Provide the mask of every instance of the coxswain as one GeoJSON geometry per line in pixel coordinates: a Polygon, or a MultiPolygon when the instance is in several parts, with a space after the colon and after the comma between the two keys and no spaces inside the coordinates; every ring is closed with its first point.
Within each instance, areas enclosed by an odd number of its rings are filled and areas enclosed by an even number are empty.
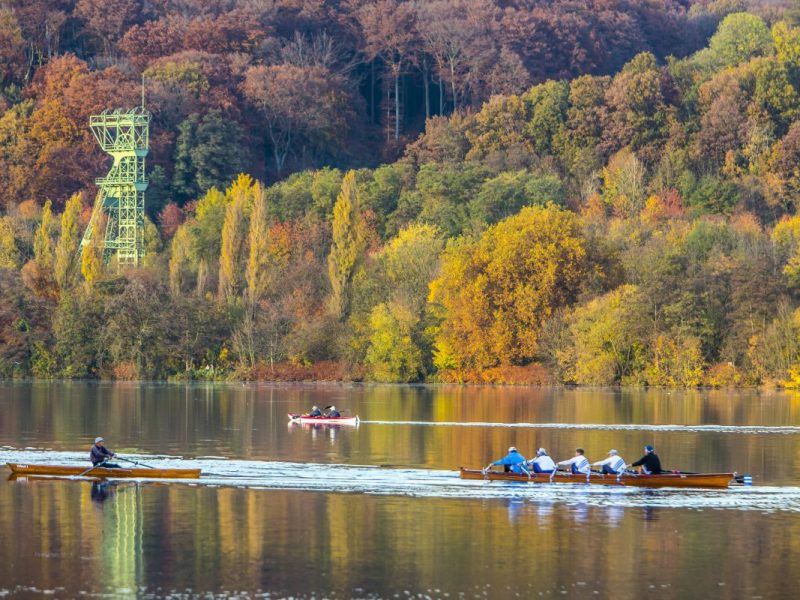
{"type": "Polygon", "coordinates": [[[329,418],[337,418],[341,417],[341,413],[337,410],[335,406],[330,406],[330,408],[326,416],[329,418]]]}
{"type": "Polygon", "coordinates": [[[310,417],[321,417],[323,416],[318,406],[314,405],[311,411],[308,415],[310,417]]]}
{"type": "Polygon", "coordinates": [[[490,464],[487,469],[492,466],[503,466],[506,473],[510,472],[518,474],[527,474],[527,469],[525,469],[526,458],[520,453],[519,453],[516,447],[512,446],[508,448],[508,454],[503,458],[496,461],[490,464]]]}
{"type": "Polygon", "coordinates": [[[90,452],[90,460],[95,467],[99,466],[101,463],[104,468],[122,468],[118,465],[105,462],[117,456],[114,453],[104,446],[105,439],[101,437],[97,437],[95,440],[90,452]]]}
{"type": "Polygon", "coordinates": [[[598,466],[602,467],[602,474],[618,475],[624,472],[626,465],[625,461],[618,455],[618,451],[615,449],[611,449],[608,453],[608,457],[601,461],[596,462],[591,466],[598,466]]]}
{"type": "Polygon", "coordinates": [[[555,462],[552,459],[547,453],[545,448],[539,448],[535,458],[527,462],[532,468],[535,473],[553,473],[556,468],[555,462]]]}
{"type": "Polygon", "coordinates": [[[648,444],[644,447],[645,454],[638,460],[632,463],[631,466],[636,467],[640,467],[643,474],[658,474],[662,473],[661,465],[659,457],[655,454],[653,446],[648,444]]]}
{"type": "Polygon", "coordinates": [[[590,472],[590,464],[584,453],[584,449],[578,447],[575,451],[575,456],[571,459],[559,462],[557,466],[570,467],[571,473],[588,475],[590,472]]]}

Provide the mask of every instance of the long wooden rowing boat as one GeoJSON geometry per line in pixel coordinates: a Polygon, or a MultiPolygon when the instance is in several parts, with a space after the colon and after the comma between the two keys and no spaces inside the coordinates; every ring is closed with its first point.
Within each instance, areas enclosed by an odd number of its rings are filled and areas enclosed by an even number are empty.
{"type": "Polygon", "coordinates": [[[297,422],[305,424],[331,424],[356,425],[360,422],[358,416],[347,417],[343,416],[337,417],[325,417],[327,416],[314,417],[307,415],[303,415],[292,413],[288,413],[289,420],[293,422],[297,422]]]}
{"type": "Polygon", "coordinates": [[[531,473],[531,475],[466,469],[462,467],[460,471],[461,479],[495,481],[506,481],[540,483],[556,483],[612,485],[655,488],[668,487],[697,488],[727,488],[736,478],[736,473],[700,473],[696,474],[680,473],[665,473],[654,475],[624,474],[620,476],[592,473],[591,476],[560,473],[556,475],[531,473]]]}
{"type": "MultiPolygon", "coordinates": [[[[86,477],[103,478],[138,478],[195,479],[200,477],[201,469],[161,469],[139,468],[112,468],[98,467],[86,473],[86,477]]],[[[89,468],[84,466],[67,466],[32,464],[6,463],[13,473],[18,476],[25,475],[74,476],[83,474],[89,468]]]]}

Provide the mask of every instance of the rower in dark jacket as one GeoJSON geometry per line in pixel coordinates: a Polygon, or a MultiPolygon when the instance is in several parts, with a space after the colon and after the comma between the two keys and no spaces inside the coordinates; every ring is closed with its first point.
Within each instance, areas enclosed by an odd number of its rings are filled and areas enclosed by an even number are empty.
{"type": "Polygon", "coordinates": [[[323,415],[318,406],[314,405],[311,411],[308,415],[310,417],[322,417],[323,415]]]}
{"type": "Polygon", "coordinates": [[[104,446],[104,438],[100,437],[97,437],[94,444],[91,449],[89,458],[94,466],[99,466],[102,462],[104,468],[121,468],[119,465],[105,462],[116,456],[115,454],[104,446]]]}
{"type": "Polygon", "coordinates": [[[644,449],[646,454],[638,460],[632,463],[631,466],[636,467],[641,467],[641,472],[645,474],[658,474],[662,473],[661,463],[659,458],[654,451],[654,447],[650,445],[646,445],[644,449]]]}

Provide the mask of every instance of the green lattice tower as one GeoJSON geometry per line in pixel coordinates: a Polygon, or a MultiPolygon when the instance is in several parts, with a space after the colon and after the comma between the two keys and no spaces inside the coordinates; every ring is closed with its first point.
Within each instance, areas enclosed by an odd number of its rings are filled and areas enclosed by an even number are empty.
{"type": "Polygon", "coordinates": [[[95,137],[104,151],[111,155],[114,160],[111,170],[105,177],[96,179],[96,183],[99,188],[91,221],[84,235],[81,246],[88,244],[92,236],[95,223],[101,210],[106,213],[107,222],[104,240],[104,259],[106,263],[116,253],[118,269],[122,269],[128,266],[138,266],[144,255],[144,211],[145,191],[148,185],[145,175],[145,159],[149,149],[149,127],[151,115],[145,108],[138,107],[127,111],[118,109],[90,117],[90,126],[95,137]]]}

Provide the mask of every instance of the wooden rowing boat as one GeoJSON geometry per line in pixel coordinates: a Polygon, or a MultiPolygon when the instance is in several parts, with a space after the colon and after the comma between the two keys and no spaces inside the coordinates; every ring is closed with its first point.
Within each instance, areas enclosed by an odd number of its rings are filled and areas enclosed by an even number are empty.
{"type": "Polygon", "coordinates": [[[466,469],[462,467],[460,471],[460,478],[471,480],[504,481],[539,483],[555,483],[613,485],[654,488],[670,487],[693,488],[727,488],[736,478],[736,473],[665,473],[654,475],[624,474],[620,476],[592,473],[590,477],[560,472],[552,478],[550,474],[541,474],[531,473],[531,475],[466,469]]]}
{"type": "Polygon", "coordinates": [[[359,416],[346,417],[344,416],[336,417],[328,417],[324,416],[316,417],[291,413],[287,413],[290,421],[306,424],[329,424],[352,425],[358,425],[359,421],[359,416]]]}
{"type": "MultiPolygon", "coordinates": [[[[161,469],[139,468],[112,468],[98,467],[85,474],[86,477],[101,478],[148,478],[171,479],[195,479],[200,477],[201,469],[161,469]]],[[[89,468],[85,466],[67,466],[32,464],[6,463],[13,473],[18,476],[29,475],[70,476],[82,475],[89,468]]]]}

